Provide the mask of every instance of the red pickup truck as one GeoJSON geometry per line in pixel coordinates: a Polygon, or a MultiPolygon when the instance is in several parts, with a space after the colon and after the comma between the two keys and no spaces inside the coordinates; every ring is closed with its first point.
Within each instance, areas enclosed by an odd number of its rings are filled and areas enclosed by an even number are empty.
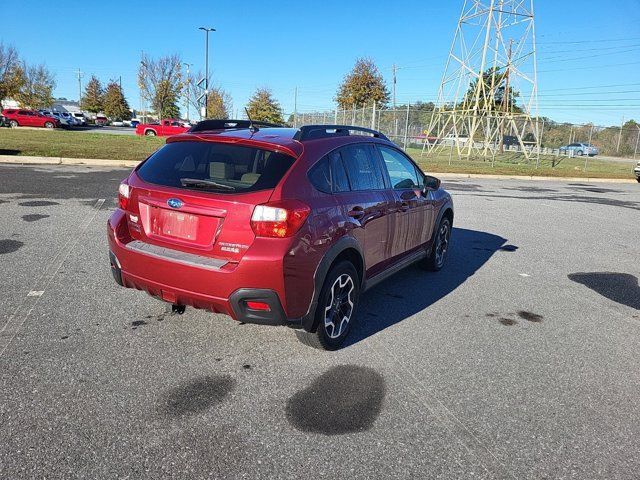
{"type": "Polygon", "coordinates": [[[142,124],[138,124],[136,127],[136,135],[155,136],[170,136],[186,132],[191,127],[186,125],[178,119],[163,119],[160,123],[142,124]]]}

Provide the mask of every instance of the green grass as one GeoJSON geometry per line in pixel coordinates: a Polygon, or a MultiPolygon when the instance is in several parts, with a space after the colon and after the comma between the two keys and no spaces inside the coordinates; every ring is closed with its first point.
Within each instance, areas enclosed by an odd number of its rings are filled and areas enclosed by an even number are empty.
{"type": "MultiPolygon", "coordinates": [[[[141,137],[130,135],[117,135],[102,133],[90,133],[59,130],[28,130],[1,128],[0,133],[0,154],[55,157],[108,159],[141,161],[165,143],[165,139],[154,137],[141,137]]],[[[426,172],[441,173],[489,174],[535,176],[599,178],[634,178],[632,173],[633,165],[628,163],[598,160],[597,158],[587,158],[587,171],[584,170],[585,158],[548,157],[541,158],[540,166],[536,169],[535,162],[526,163],[521,155],[510,153],[497,155],[493,165],[490,159],[460,159],[454,154],[450,159],[448,153],[421,157],[421,149],[409,147],[408,152],[426,172]]]]}
{"type": "Polygon", "coordinates": [[[585,158],[575,158],[548,156],[541,158],[537,169],[535,159],[527,163],[522,155],[513,153],[497,154],[492,166],[492,158],[459,159],[455,153],[450,158],[448,154],[437,154],[433,156],[421,156],[421,149],[409,148],[408,152],[425,172],[440,173],[489,174],[504,175],[537,176],[560,177],[597,178],[634,178],[633,171],[633,164],[621,162],[599,160],[595,157],[587,158],[587,168],[585,172],[585,158]]]}
{"type": "Polygon", "coordinates": [[[140,137],[133,135],[118,135],[102,133],[90,133],[59,130],[30,130],[0,128],[0,154],[55,157],[124,160],[143,160],[150,154],[165,143],[165,139],[154,137],[140,137]]]}

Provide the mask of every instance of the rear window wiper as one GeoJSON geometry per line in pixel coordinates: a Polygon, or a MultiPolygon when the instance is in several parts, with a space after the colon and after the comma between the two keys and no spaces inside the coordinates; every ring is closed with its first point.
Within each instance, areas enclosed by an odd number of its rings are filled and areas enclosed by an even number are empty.
{"type": "Polygon", "coordinates": [[[201,179],[185,178],[181,178],[180,181],[183,187],[190,187],[205,188],[209,187],[227,190],[234,191],[237,189],[232,186],[216,182],[211,180],[201,179]]]}

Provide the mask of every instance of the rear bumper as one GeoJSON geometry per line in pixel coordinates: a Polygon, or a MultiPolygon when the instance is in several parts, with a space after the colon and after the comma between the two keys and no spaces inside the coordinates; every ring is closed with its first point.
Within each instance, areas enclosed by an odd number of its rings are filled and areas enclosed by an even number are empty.
{"type": "Polygon", "coordinates": [[[138,249],[127,247],[131,241],[126,232],[126,219],[123,211],[117,209],[107,223],[111,271],[115,281],[121,286],[145,291],[150,295],[169,303],[194,307],[228,315],[241,322],[268,325],[284,325],[296,328],[301,325],[301,320],[290,320],[286,312],[282,266],[272,259],[244,258],[240,264],[225,263],[219,268],[202,265],[195,265],[143,253],[138,249]],[[261,301],[269,306],[268,310],[255,310],[248,307],[246,301],[261,301]]]}

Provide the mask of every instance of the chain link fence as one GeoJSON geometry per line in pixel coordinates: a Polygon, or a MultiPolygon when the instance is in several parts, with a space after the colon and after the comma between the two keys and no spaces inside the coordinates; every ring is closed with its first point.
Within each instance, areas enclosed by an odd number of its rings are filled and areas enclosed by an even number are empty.
{"type": "MultiPolygon", "coordinates": [[[[429,126],[434,113],[432,104],[419,103],[415,105],[410,104],[390,109],[380,109],[375,106],[325,111],[297,112],[288,116],[289,123],[296,127],[312,124],[326,124],[351,125],[369,128],[380,131],[397,144],[406,150],[412,148],[422,149],[426,141],[443,141],[434,137],[438,132],[429,132],[429,126]]],[[[640,158],[640,124],[631,120],[620,126],[601,126],[590,124],[576,124],[555,122],[545,118],[540,118],[537,123],[541,135],[540,154],[564,157],[582,156],[587,153],[571,144],[593,145],[597,148],[598,156],[629,161],[640,158]]],[[[505,139],[505,149],[515,153],[521,148],[517,145],[509,145],[505,139]]]]}

